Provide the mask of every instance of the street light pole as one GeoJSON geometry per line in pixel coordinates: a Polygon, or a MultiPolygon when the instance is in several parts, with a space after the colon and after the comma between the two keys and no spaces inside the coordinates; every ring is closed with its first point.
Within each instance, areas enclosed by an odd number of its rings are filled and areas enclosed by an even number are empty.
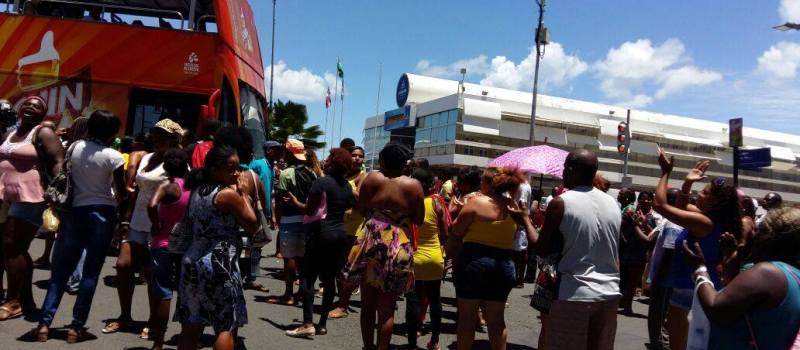
{"type": "Polygon", "coordinates": [[[534,78],[531,116],[530,127],[529,144],[533,147],[535,140],[535,125],[537,104],[538,84],[538,78],[541,54],[541,47],[540,45],[545,38],[541,38],[544,28],[543,20],[545,4],[545,0],[536,0],[539,8],[539,19],[535,38],[536,52],[536,56],[534,78]]]}

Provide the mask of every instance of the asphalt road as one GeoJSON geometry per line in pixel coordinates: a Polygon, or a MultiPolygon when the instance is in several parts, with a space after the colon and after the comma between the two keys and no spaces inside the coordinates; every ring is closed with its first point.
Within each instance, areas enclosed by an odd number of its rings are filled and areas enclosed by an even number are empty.
{"type": "MultiPolygon", "coordinates": [[[[115,257],[108,257],[101,273],[101,282],[98,287],[87,326],[96,339],[73,345],[66,344],[66,329],[62,328],[70,323],[74,296],[65,294],[51,330],[51,339],[45,343],[27,343],[18,338],[36,325],[35,320],[15,319],[0,323],[0,349],[117,349],[149,349],[152,343],[139,338],[138,332],[149,316],[145,286],[137,286],[134,297],[133,316],[138,321],[133,331],[107,335],[100,332],[104,324],[103,320],[115,317],[119,314],[118,298],[115,290],[102,282],[115,274],[114,269],[115,257]]],[[[328,335],[316,337],[312,340],[290,338],[284,335],[285,330],[297,325],[302,316],[302,308],[273,305],[263,302],[265,294],[247,290],[246,295],[249,323],[238,332],[247,349],[323,349],[327,350],[344,349],[362,349],[358,317],[359,296],[354,296],[350,317],[338,320],[330,320],[328,324],[328,335]]],[[[508,350],[535,349],[540,328],[537,312],[528,306],[532,285],[527,285],[522,289],[514,289],[509,298],[506,319],[509,331],[508,350]]],[[[615,349],[644,349],[647,341],[646,318],[646,306],[641,299],[634,303],[634,310],[639,316],[630,317],[619,315],[615,349]]],[[[444,303],[442,334],[440,343],[443,348],[455,349],[455,293],[451,283],[447,282],[443,284],[442,296],[444,303]]],[[[272,276],[282,264],[276,258],[263,258],[260,282],[269,288],[272,293],[282,293],[283,283],[272,276]]],[[[49,271],[36,270],[34,274],[34,296],[39,306],[44,299],[49,271]]],[[[397,346],[407,344],[402,331],[405,304],[400,300],[395,320],[396,324],[392,344],[397,346]]],[[[167,348],[174,349],[176,336],[180,328],[178,323],[169,323],[167,348]]],[[[474,349],[489,349],[487,334],[477,333],[474,349]]],[[[36,239],[30,252],[34,259],[43,251],[43,240],[36,239]]],[[[213,341],[211,330],[207,329],[202,341],[205,348],[210,348],[213,341]]],[[[429,338],[424,334],[419,340],[419,345],[424,346],[429,338]]],[[[274,252],[274,245],[264,248],[265,254],[274,252]]]]}

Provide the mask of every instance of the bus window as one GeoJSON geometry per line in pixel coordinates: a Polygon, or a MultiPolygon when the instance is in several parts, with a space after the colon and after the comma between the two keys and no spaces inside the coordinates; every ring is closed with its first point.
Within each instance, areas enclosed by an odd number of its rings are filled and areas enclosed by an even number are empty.
{"type": "Polygon", "coordinates": [[[233,90],[226,76],[223,81],[219,106],[218,119],[220,122],[227,123],[231,125],[237,125],[237,109],[235,97],[233,90]]]}
{"type": "Polygon", "coordinates": [[[255,159],[264,158],[263,146],[266,142],[264,117],[262,108],[263,102],[253,90],[243,82],[239,81],[240,89],[241,109],[243,125],[249,132],[253,140],[254,151],[255,159]]]}
{"type": "Polygon", "coordinates": [[[126,134],[135,135],[141,132],[148,132],[160,119],[169,118],[180,124],[186,130],[196,130],[198,118],[200,114],[200,106],[207,103],[208,97],[202,95],[141,89],[131,89],[130,102],[127,123],[126,134]]]}

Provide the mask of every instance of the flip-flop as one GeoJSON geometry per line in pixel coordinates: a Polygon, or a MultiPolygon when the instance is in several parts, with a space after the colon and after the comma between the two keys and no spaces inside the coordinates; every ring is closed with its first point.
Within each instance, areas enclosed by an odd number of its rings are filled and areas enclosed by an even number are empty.
{"type": "Polygon", "coordinates": [[[126,326],[126,322],[121,320],[116,319],[118,320],[112,320],[106,323],[105,327],[100,331],[105,334],[110,334],[115,333],[121,330],[126,326]]]}
{"type": "Polygon", "coordinates": [[[21,307],[16,313],[12,313],[12,311],[9,307],[4,305],[5,306],[0,306],[0,321],[4,321],[14,319],[23,316],[23,311],[21,307]]]}
{"type": "Polygon", "coordinates": [[[296,304],[296,300],[290,300],[290,298],[281,297],[279,298],[270,298],[266,300],[267,303],[272,304],[278,305],[293,306],[296,304]]]}
{"type": "Polygon", "coordinates": [[[244,288],[249,290],[253,290],[261,292],[268,293],[269,289],[262,285],[263,284],[252,282],[254,283],[249,283],[244,285],[244,288]]]}

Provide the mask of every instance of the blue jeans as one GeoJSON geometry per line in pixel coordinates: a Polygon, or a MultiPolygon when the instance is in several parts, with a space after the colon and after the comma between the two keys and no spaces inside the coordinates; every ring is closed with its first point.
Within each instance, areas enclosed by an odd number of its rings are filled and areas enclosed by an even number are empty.
{"type": "Polygon", "coordinates": [[[82,277],[73,310],[72,327],[83,327],[88,317],[100,272],[105,261],[105,254],[112,238],[117,219],[116,207],[106,205],[91,205],[89,206],[73,207],[71,213],[61,213],[61,228],[53,249],[53,261],[47,294],[42,307],[42,312],[39,324],[49,326],[53,320],[64,292],[67,287],[67,282],[77,265],[85,248],[86,255],[82,273],[82,277]]]}
{"type": "Polygon", "coordinates": [[[67,284],[69,293],[76,293],[79,289],[80,283],[82,279],[83,268],[85,260],[86,254],[85,248],[82,253],[81,257],[74,271],[70,277],[67,284]]]}

